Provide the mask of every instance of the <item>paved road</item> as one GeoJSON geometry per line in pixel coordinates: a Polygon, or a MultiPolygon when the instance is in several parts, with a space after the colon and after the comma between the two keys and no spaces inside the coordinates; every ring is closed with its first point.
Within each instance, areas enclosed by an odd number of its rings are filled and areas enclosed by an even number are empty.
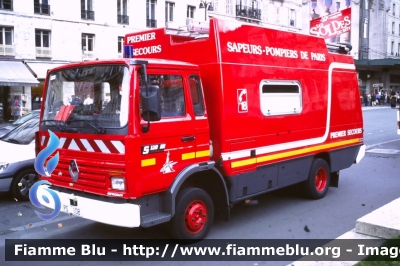
{"type": "MultiPolygon", "coordinates": [[[[382,154],[368,152],[366,157],[358,164],[341,172],[339,188],[331,188],[326,197],[320,200],[314,201],[303,198],[296,187],[291,187],[258,197],[258,205],[252,206],[240,204],[233,208],[231,218],[228,222],[216,221],[208,237],[214,239],[250,239],[254,238],[277,239],[332,239],[354,228],[357,219],[399,197],[400,177],[400,158],[395,154],[382,154]],[[307,233],[305,226],[309,229],[307,233]]],[[[0,265],[27,265],[27,262],[4,262],[4,239],[18,239],[22,238],[43,239],[66,239],[70,238],[97,239],[110,239],[114,238],[129,239],[161,239],[169,237],[163,225],[145,230],[120,228],[62,215],[51,221],[42,221],[35,215],[33,206],[28,202],[16,202],[11,198],[2,196],[0,200],[0,265]]],[[[389,149],[394,147],[400,149],[393,110],[386,108],[364,110],[365,129],[366,135],[365,140],[370,149],[377,148],[389,149]]],[[[160,265],[286,265],[290,262],[165,262],[160,265]]],[[[110,264],[109,262],[78,262],[77,265],[155,265],[155,262],[118,262],[110,264]]],[[[70,265],[72,262],[36,262],[28,265],[70,265]]]]}

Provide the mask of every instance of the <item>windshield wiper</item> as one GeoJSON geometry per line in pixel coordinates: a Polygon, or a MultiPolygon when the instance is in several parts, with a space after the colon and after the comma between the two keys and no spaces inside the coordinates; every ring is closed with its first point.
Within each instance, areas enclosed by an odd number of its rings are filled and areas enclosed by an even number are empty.
{"type": "Polygon", "coordinates": [[[9,139],[5,140],[2,140],[10,143],[20,144],[20,142],[18,140],[14,139],[9,139]]]}
{"type": "Polygon", "coordinates": [[[93,124],[87,120],[83,119],[72,119],[67,121],[68,122],[84,122],[91,126],[96,132],[98,134],[104,134],[106,133],[106,129],[96,123],[96,125],[93,124]]]}
{"type": "Polygon", "coordinates": [[[57,123],[56,120],[42,120],[41,123],[46,122],[51,122],[56,126],[57,126],[58,129],[62,132],[66,131],[65,130],[65,126],[61,126],[60,123],[57,123]]]}

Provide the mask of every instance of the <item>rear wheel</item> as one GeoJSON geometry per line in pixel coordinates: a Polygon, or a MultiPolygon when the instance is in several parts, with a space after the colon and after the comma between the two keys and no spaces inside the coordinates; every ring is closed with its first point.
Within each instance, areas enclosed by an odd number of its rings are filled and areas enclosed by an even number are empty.
{"type": "Polygon", "coordinates": [[[193,241],[200,240],[206,237],[211,227],[214,217],[214,209],[212,199],[204,190],[197,188],[187,188],[178,193],[176,201],[176,207],[175,214],[169,225],[170,232],[174,238],[184,240],[193,241]]]}
{"type": "Polygon", "coordinates": [[[318,199],[323,198],[326,194],[329,188],[330,182],[330,170],[329,166],[325,160],[319,158],[315,158],[313,162],[310,171],[308,179],[304,184],[305,191],[307,196],[314,199],[318,199]]]}
{"type": "Polygon", "coordinates": [[[28,169],[21,172],[14,177],[10,190],[13,196],[18,199],[21,200],[29,200],[29,191],[33,184],[38,181],[38,176],[34,169],[28,169]]]}

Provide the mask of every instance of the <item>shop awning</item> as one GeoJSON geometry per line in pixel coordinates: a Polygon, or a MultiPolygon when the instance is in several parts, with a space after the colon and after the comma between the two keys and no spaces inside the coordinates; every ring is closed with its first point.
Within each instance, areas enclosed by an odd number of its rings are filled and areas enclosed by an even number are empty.
{"type": "Polygon", "coordinates": [[[39,82],[32,74],[24,63],[20,61],[0,61],[0,86],[35,86],[39,84],[39,82]]]}
{"type": "Polygon", "coordinates": [[[26,63],[37,76],[37,79],[45,79],[46,77],[47,71],[49,70],[63,65],[67,63],[51,63],[35,62],[25,61],[26,63]]]}

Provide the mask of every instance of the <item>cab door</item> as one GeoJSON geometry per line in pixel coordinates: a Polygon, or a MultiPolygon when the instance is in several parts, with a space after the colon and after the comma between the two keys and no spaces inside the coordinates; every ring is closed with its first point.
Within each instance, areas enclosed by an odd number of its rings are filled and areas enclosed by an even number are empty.
{"type": "Polygon", "coordinates": [[[211,153],[210,148],[210,136],[208,119],[206,111],[203,92],[200,78],[199,73],[193,72],[188,72],[188,87],[190,92],[191,100],[191,106],[192,112],[194,119],[194,126],[196,146],[196,152],[189,158],[193,158],[197,163],[207,161],[209,161],[211,153]]]}
{"type": "MultiPolygon", "coordinates": [[[[158,86],[160,90],[161,111],[161,121],[150,122],[150,130],[146,133],[141,132],[141,179],[142,193],[147,194],[162,191],[168,188],[177,175],[187,166],[194,162],[190,158],[196,151],[195,119],[192,114],[191,100],[188,88],[187,77],[184,71],[172,70],[149,70],[147,71],[149,85],[158,86]]],[[[142,119],[140,124],[146,126],[147,122],[142,119]]]]}

